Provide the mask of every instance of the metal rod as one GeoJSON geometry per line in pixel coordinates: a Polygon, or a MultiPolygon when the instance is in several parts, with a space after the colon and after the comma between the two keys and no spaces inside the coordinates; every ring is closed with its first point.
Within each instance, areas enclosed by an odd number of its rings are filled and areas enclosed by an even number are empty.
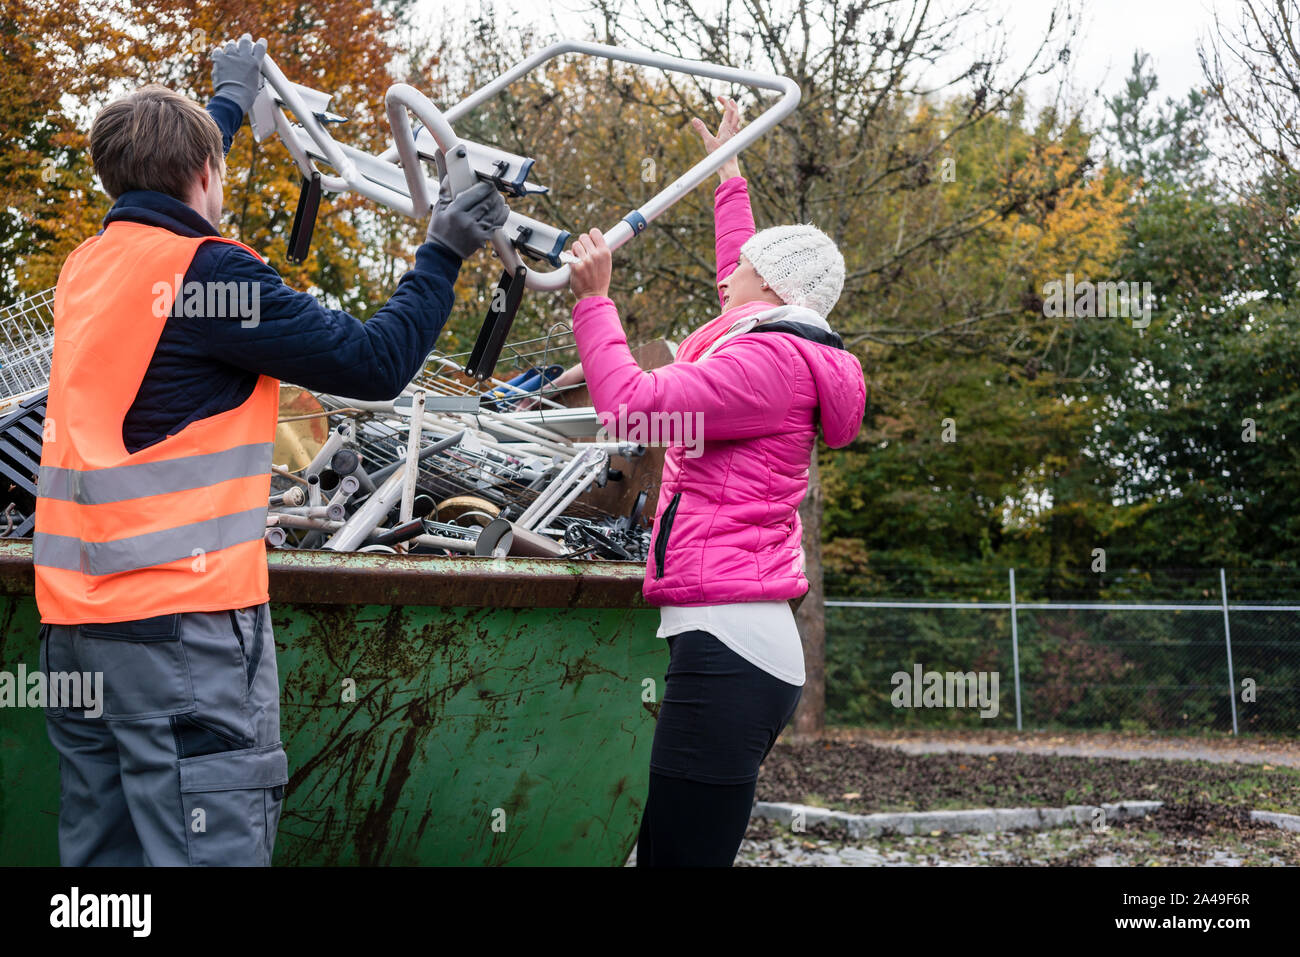
{"type": "Polygon", "coordinates": [[[375,493],[369,497],[323,546],[327,550],[352,551],[362,544],[371,533],[383,520],[401,496],[404,480],[404,473],[396,467],[375,493]]]}
{"type": "Polygon", "coordinates": [[[568,464],[545,490],[524,512],[517,521],[518,525],[531,531],[547,525],[573,501],[587,489],[608,461],[608,455],[603,450],[583,448],[581,452],[568,464]]]}
{"type": "Polygon", "coordinates": [[[331,457],[330,468],[340,476],[352,475],[360,469],[360,456],[354,449],[340,449],[331,457]]]}
{"type": "Polygon", "coordinates": [[[376,486],[371,475],[366,470],[363,463],[359,463],[355,470],[349,474],[358,479],[360,489],[368,493],[372,493],[376,490],[376,486]]]}
{"type": "Polygon", "coordinates": [[[467,540],[455,539],[436,535],[422,534],[409,540],[409,544],[426,546],[468,553],[473,553],[475,549],[475,542],[467,540]]]}
{"type": "Polygon", "coordinates": [[[518,519],[520,525],[531,530],[548,523],[549,510],[555,501],[559,500],[573,483],[578,480],[578,476],[586,466],[589,458],[589,451],[584,449],[580,454],[563,467],[560,471],[538,495],[518,519]]]}
{"type": "MultiPolygon", "coordinates": [[[[422,449],[419,453],[419,459],[423,460],[448,449],[460,443],[467,433],[463,430],[422,449]]],[[[370,475],[371,480],[377,485],[384,482],[405,465],[405,458],[378,470],[370,475]]]]}
{"type": "MultiPolygon", "coordinates": [[[[422,533],[422,525],[417,525],[412,529],[412,522],[415,496],[420,470],[420,459],[418,455],[408,454],[404,471],[404,481],[399,511],[399,528],[411,529],[410,534],[390,540],[385,539],[379,543],[393,545],[399,554],[406,552],[405,538],[422,533]]],[[[407,445],[408,449],[418,449],[421,443],[426,400],[426,392],[422,389],[418,389],[413,392],[407,445]]]]}
{"type": "Polygon", "coordinates": [[[1010,611],[1012,639],[1013,664],[1017,731],[1022,730],[1020,674],[1018,651],[1018,629],[1015,578],[1015,571],[1013,567],[1010,571],[1010,611]]]}
{"type": "Polygon", "coordinates": [[[326,549],[341,551],[353,551],[364,541],[400,499],[406,478],[402,469],[407,459],[424,458],[451,447],[462,440],[464,431],[427,447],[416,454],[413,449],[408,448],[408,455],[402,460],[387,468],[388,475],[379,486],[336,533],[324,544],[326,549]]]}
{"type": "Polygon", "coordinates": [[[274,473],[282,476],[300,485],[308,485],[307,480],[295,474],[285,467],[272,464],[271,471],[274,473]]]}
{"type": "MultiPolygon", "coordinates": [[[[399,523],[406,523],[411,520],[420,464],[419,455],[407,454],[404,483],[399,514],[399,523]]],[[[420,449],[426,394],[421,388],[412,394],[412,405],[407,447],[411,450],[420,449]]]]}
{"type": "Polygon", "coordinates": [[[1238,735],[1238,721],[1236,705],[1236,689],[1233,665],[1228,597],[1225,570],[1221,567],[1220,572],[1222,603],[1229,684],[1229,692],[1234,736],[1238,735]]]}
{"type": "Polygon", "coordinates": [[[305,503],[306,497],[300,486],[293,486],[283,492],[270,496],[269,504],[273,506],[281,505],[285,506],[294,507],[300,506],[305,503]]]}
{"type": "Polygon", "coordinates": [[[351,433],[351,427],[346,422],[333,429],[312,460],[303,471],[304,477],[310,478],[317,475],[328,466],[335,453],[342,448],[345,440],[351,433]]]}
{"type": "MultiPolygon", "coordinates": [[[[423,521],[418,519],[402,522],[392,528],[372,536],[370,541],[376,544],[399,546],[404,546],[407,541],[423,533],[423,521]]],[[[405,548],[397,547],[399,553],[403,552],[405,548]]]]}
{"type": "MultiPolygon", "coordinates": [[[[545,420],[541,417],[546,413],[528,411],[513,413],[507,413],[490,410],[482,410],[475,414],[478,419],[485,419],[494,426],[503,425],[515,431],[531,435],[572,455],[572,449],[568,444],[569,437],[528,419],[545,420]],[[518,418],[526,415],[529,419],[518,418]]],[[[589,417],[596,418],[594,408],[589,410],[564,410],[564,413],[552,412],[551,415],[566,415],[575,419],[589,417]]],[[[595,434],[595,428],[585,434],[595,434]]]]}
{"type": "Polygon", "coordinates": [[[474,554],[478,556],[503,557],[509,555],[513,543],[514,533],[514,526],[509,521],[496,517],[481,530],[475,542],[474,554]]]}
{"type": "Polygon", "coordinates": [[[268,513],[272,515],[289,515],[314,518],[332,518],[336,520],[341,520],[334,517],[339,513],[331,514],[331,506],[321,505],[320,506],[286,507],[274,510],[268,513]]]}
{"type": "Polygon", "coordinates": [[[335,530],[340,529],[345,523],[326,519],[279,513],[273,513],[267,516],[268,527],[335,530]]]}
{"type": "Polygon", "coordinates": [[[332,506],[343,506],[360,488],[360,481],[355,474],[350,474],[340,478],[338,486],[328,504],[332,506]]]}

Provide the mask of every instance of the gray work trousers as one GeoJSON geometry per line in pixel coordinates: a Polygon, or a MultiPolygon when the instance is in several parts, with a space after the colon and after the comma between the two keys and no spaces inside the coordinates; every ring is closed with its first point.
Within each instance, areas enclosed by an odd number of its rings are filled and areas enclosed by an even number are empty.
{"type": "Polygon", "coordinates": [[[47,729],[60,761],[59,851],[63,865],[270,865],[287,777],[287,759],[280,739],[278,674],[268,603],[232,611],[179,613],[121,623],[41,626],[41,667],[44,672],[100,673],[103,677],[102,714],[90,718],[85,708],[46,708],[47,729]]]}

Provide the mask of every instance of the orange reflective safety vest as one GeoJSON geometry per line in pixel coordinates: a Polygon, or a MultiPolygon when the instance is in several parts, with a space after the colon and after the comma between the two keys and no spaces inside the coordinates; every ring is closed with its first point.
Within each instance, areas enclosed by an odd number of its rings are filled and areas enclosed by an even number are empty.
{"type": "Polygon", "coordinates": [[[177,288],[202,242],[235,242],[214,237],[188,238],[144,224],[116,222],[78,247],[63,265],[54,298],[54,344],[38,485],[34,532],[35,592],[42,623],[63,624],[127,621],[170,613],[238,609],[269,600],[264,539],[280,382],[262,374],[249,398],[237,408],[197,421],[134,454],[125,449],[122,425],[146,372],[174,302],[185,290],[177,288]]]}

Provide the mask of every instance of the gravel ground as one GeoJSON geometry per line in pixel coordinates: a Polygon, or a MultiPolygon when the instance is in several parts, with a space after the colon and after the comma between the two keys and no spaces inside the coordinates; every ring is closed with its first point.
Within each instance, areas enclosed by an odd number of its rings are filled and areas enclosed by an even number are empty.
{"type": "Polygon", "coordinates": [[[1087,827],[984,834],[935,834],[852,840],[836,829],[819,826],[797,834],[771,820],[752,820],[737,859],[737,866],[1300,866],[1300,834],[1249,821],[1250,809],[1300,813],[1300,771],[1293,767],[1292,743],[1154,739],[1114,735],[1078,737],[979,734],[944,736],[945,749],[920,735],[838,732],[812,743],[779,742],[760,772],[756,799],[814,805],[858,813],[986,807],[1050,807],[1132,800],[1161,800],[1166,806],[1145,819],[1115,824],[1100,831],[1087,827]]]}
{"type": "Polygon", "coordinates": [[[827,740],[807,743],[778,743],[760,770],[757,800],[805,804],[857,813],[975,808],[1056,807],[1154,799],[1170,805],[1207,804],[1236,808],[1300,813],[1300,770],[1266,763],[1232,763],[1142,758],[1084,757],[1005,751],[983,755],[960,752],[912,754],[893,748],[846,741],[827,740]]]}
{"type": "Polygon", "coordinates": [[[985,730],[903,730],[860,728],[833,728],[827,730],[823,740],[894,747],[909,753],[940,753],[957,752],[977,754],[1016,752],[1091,757],[1137,758],[1142,757],[1177,760],[1198,760],[1215,763],[1251,763],[1300,768],[1300,739],[1216,736],[1159,736],[1111,733],[1053,732],[1016,732],[985,730]]]}
{"type": "Polygon", "coordinates": [[[1300,834],[1249,823],[1208,807],[1161,810],[1145,820],[1114,825],[1101,833],[1086,827],[1033,831],[888,837],[851,841],[838,832],[816,828],[797,834],[772,821],[753,819],[737,856],[736,867],[798,866],[1300,866],[1300,834]]]}
{"type": "Polygon", "coordinates": [[[1094,735],[904,732],[834,729],[818,742],[779,741],[760,771],[757,800],[805,804],[857,813],[1002,807],[1049,807],[1140,800],[1163,800],[1165,806],[1146,818],[1113,824],[1100,830],[1085,826],[1036,831],[875,837],[854,840],[835,828],[818,825],[798,834],[771,820],[752,819],[735,864],[744,866],[1300,866],[1300,834],[1249,820],[1250,809],[1300,813],[1300,743],[1285,741],[1094,735]]]}

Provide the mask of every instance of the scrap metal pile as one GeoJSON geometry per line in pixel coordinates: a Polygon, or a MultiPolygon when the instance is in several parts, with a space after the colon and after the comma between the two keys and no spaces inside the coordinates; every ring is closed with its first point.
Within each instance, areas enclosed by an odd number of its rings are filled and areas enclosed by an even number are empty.
{"type": "Polygon", "coordinates": [[[580,500],[590,490],[624,478],[611,464],[611,454],[632,460],[645,452],[636,444],[574,440],[595,437],[600,425],[592,408],[565,409],[545,386],[561,371],[558,366],[532,368],[507,381],[491,379],[482,384],[464,375],[452,357],[434,355],[407,393],[390,403],[359,402],[318,392],[298,400],[319,402],[323,414],[282,415],[277,450],[294,447],[293,421],[329,421],[329,432],[307,464],[294,472],[279,462],[274,474],[266,540],[273,547],[493,556],[586,557],[645,562],[650,534],[643,521],[646,492],[640,493],[626,515],[610,515],[580,500]]]}
{"type": "MultiPolygon", "coordinates": [[[[268,547],[445,555],[577,557],[645,562],[649,544],[645,490],[637,494],[625,514],[613,515],[582,500],[591,491],[625,479],[621,470],[611,466],[611,455],[635,462],[645,447],[601,439],[593,408],[568,408],[559,401],[565,388],[552,385],[563,366],[550,364],[568,332],[508,345],[508,356],[522,371],[509,380],[466,376],[463,357],[432,353],[422,373],[395,402],[366,402],[282,385],[280,421],[273,456],[266,536],[268,547]]],[[[0,355],[0,537],[30,537],[33,527],[51,343],[50,297],[43,293],[5,309],[0,321],[8,345],[0,355]]]]}

